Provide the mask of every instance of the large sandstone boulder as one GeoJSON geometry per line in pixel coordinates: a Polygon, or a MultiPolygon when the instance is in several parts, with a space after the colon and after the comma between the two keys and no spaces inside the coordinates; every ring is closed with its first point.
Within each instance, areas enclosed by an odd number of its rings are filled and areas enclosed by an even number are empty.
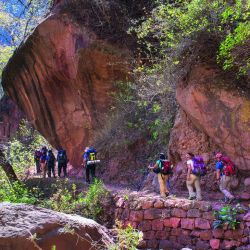
{"type": "Polygon", "coordinates": [[[129,24],[129,17],[136,15],[137,11],[142,12],[142,1],[131,4],[120,1],[75,1],[54,1],[56,5],[49,16],[41,23],[15,53],[4,71],[2,79],[3,87],[10,97],[14,100],[27,116],[28,120],[32,122],[37,130],[55,147],[61,146],[67,150],[70,161],[74,166],[79,166],[83,149],[91,143],[93,137],[98,129],[102,128],[110,110],[110,105],[112,101],[112,95],[116,90],[115,83],[119,81],[126,81],[128,77],[130,52],[129,47],[133,42],[126,32],[129,24]]]}
{"type": "Polygon", "coordinates": [[[11,250],[31,250],[36,249],[51,250],[54,245],[57,250],[78,250],[99,249],[98,247],[103,246],[107,243],[113,242],[107,233],[107,229],[92,220],[75,215],[69,215],[27,205],[2,203],[0,205],[0,249],[11,250]]]}
{"type": "Polygon", "coordinates": [[[178,117],[173,131],[170,146],[170,154],[176,161],[180,160],[184,161],[184,157],[185,153],[190,151],[196,154],[200,154],[204,153],[210,160],[216,150],[221,150],[232,158],[235,162],[240,170],[246,174],[249,174],[250,166],[250,100],[244,92],[240,92],[233,84],[231,79],[227,77],[219,70],[213,66],[207,65],[198,65],[193,67],[187,79],[178,86],[176,93],[177,100],[180,105],[181,113],[178,117]]]}

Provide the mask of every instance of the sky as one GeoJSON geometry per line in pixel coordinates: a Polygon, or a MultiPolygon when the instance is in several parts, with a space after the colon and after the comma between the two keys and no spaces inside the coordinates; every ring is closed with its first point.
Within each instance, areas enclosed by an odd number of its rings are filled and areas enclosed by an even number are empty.
{"type": "MultiPolygon", "coordinates": [[[[18,0],[0,0],[0,7],[1,9],[3,5],[6,7],[5,10],[16,17],[20,17],[20,15],[24,12],[25,8],[18,0]]],[[[7,31],[0,26],[0,43],[6,45],[11,45],[2,37],[7,37],[9,41],[11,41],[11,37],[7,31]]],[[[25,4],[27,0],[20,0],[23,1],[25,4]]],[[[1,10],[2,12],[2,9],[1,10]]]]}

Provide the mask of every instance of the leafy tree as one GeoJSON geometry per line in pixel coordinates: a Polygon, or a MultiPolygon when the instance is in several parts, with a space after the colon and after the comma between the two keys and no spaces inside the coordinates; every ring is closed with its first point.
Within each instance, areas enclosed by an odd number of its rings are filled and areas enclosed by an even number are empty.
{"type": "MultiPolygon", "coordinates": [[[[51,4],[51,0],[46,0],[42,1],[38,0],[9,0],[11,1],[0,0],[0,78],[4,67],[12,55],[14,51],[27,36],[31,33],[33,28],[38,24],[48,11],[51,4]]],[[[3,93],[2,87],[0,85],[0,98],[2,97],[3,93]]]]}
{"type": "Polygon", "coordinates": [[[185,63],[185,57],[191,57],[195,49],[193,46],[196,42],[200,42],[202,38],[207,37],[214,38],[218,43],[217,58],[217,62],[221,64],[224,70],[232,69],[233,67],[237,68],[239,74],[246,74],[250,69],[250,56],[248,51],[250,34],[250,0],[237,0],[233,1],[215,0],[211,1],[205,0],[196,0],[186,1],[180,0],[168,2],[161,0],[156,1],[157,6],[152,11],[146,19],[137,21],[137,27],[131,30],[135,31],[138,37],[148,50],[148,58],[158,61],[166,61],[174,66],[185,63]]]}
{"type": "Polygon", "coordinates": [[[10,163],[13,167],[18,176],[22,177],[26,169],[31,166],[34,165],[34,151],[37,149],[41,148],[41,146],[44,146],[51,147],[48,143],[26,120],[22,120],[19,125],[19,128],[10,141],[10,143],[9,147],[7,151],[7,157],[10,163]]]}

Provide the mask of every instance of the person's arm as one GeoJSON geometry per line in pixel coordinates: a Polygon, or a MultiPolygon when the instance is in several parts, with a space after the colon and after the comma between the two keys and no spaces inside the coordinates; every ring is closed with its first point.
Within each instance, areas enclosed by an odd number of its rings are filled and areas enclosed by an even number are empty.
{"type": "Polygon", "coordinates": [[[157,169],[158,168],[158,164],[157,161],[154,165],[154,166],[149,165],[148,168],[151,169],[157,169]]]}

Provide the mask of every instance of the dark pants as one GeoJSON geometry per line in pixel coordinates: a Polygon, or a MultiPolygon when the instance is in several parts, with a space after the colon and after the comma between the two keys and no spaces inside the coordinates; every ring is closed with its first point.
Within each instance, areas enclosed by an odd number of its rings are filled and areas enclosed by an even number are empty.
{"type": "Polygon", "coordinates": [[[48,177],[51,177],[51,171],[53,175],[54,178],[55,176],[55,170],[54,165],[48,165],[48,177]]]}
{"type": "Polygon", "coordinates": [[[66,172],[67,167],[67,163],[58,163],[58,175],[60,178],[61,172],[62,168],[63,169],[64,175],[65,178],[67,175],[67,170],[66,172]]]}
{"type": "Polygon", "coordinates": [[[86,181],[89,182],[90,182],[90,174],[91,172],[92,181],[94,180],[95,176],[95,171],[96,165],[94,164],[90,165],[87,165],[86,168],[86,181]]]}
{"type": "Polygon", "coordinates": [[[40,158],[39,160],[35,160],[36,168],[36,172],[39,173],[41,172],[40,167],[40,158]]]}

